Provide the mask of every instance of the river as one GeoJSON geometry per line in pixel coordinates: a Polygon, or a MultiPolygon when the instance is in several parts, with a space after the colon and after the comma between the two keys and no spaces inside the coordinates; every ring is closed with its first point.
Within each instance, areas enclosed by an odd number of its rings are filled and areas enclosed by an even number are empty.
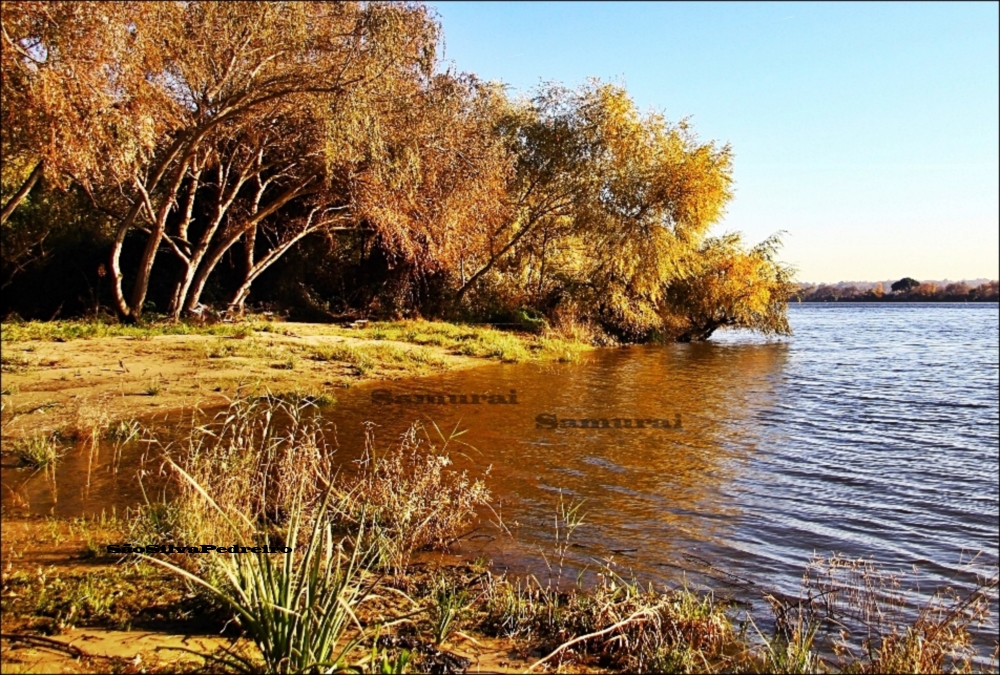
{"type": "MultiPolygon", "coordinates": [[[[993,304],[794,304],[789,311],[795,336],[773,340],[737,332],[720,333],[711,342],[596,350],[575,363],[490,365],[416,380],[360,385],[336,392],[338,403],[326,413],[336,426],[339,451],[346,463],[362,445],[363,421],[374,420],[379,447],[389,447],[413,420],[467,432],[449,446],[456,466],[478,476],[491,466],[488,483],[510,535],[485,524],[459,547],[463,555],[490,555],[498,568],[546,574],[542,554],[551,557],[557,504],[580,504],[585,523],[574,532],[567,562],[571,570],[592,569],[609,560],[645,580],[676,583],[683,577],[696,584],[735,580],[734,593],[751,585],[798,594],[803,571],[813,554],[873,558],[889,569],[919,568],[922,597],[946,584],[968,585],[975,580],[965,565],[976,554],[987,567],[998,564],[998,306],[993,304]]],[[[72,499],[62,500],[55,512],[81,506],[72,499]]]]}

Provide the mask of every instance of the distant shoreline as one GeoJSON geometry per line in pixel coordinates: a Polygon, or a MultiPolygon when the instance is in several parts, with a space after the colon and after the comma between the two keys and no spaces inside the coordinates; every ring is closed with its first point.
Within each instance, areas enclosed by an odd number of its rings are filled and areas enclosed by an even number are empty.
{"type": "Polygon", "coordinates": [[[913,300],[904,298],[894,299],[883,298],[879,299],[855,298],[840,298],[836,299],[807,299],[790,301],[790,304],[959,304],[982,305],[995,305],[1000,304],[1000,300],[994,299],[972,300],[948,300],[944,299],[932,300],[913,300]]]}

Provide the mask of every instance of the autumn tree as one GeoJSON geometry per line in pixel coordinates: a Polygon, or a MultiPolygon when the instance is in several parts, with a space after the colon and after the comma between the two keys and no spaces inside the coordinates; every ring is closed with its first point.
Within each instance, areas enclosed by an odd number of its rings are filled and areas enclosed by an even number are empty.
{"type": "Polygon", "coordinates": [[[701,240],[708,228],[719,218],[730,196],[731,154],[729,148],[699,142],[685,121],[672,126],[659,114],[640,114],[623,88],[594,82],[576,91],[551,86],[511,116],[506,133],[518,159],[508,194],[510,216],[493,234],[478,268],[458,291],[460,297],[489,274],[493,289],[507,287],[507,296],[525,301],[574,303],[589,318],[621,334],[640,334],[659,322],[656,306],[666,282],[683,273],[684,254],[701,240]]]}
{"type": "Polygon", "coordinates": [[[748,250],[737,233],[706,239],[691,259],[691,273],[668,284],[659,305],[664,334],[679,341],[706,341],[718,328],[738,328],[754,330],[762,333],[783,335],[792,333],[786,315],[788,300],[795,291],[792,268],[777,261],[780,238],[773,236],[748,250]]]}
{"type": "Polygon", "coordinates": [[[159,120],[145,113],[151,98],[158,96],[158,88],[146,79],[147,73],[162,67],[155,30],[138,31],[138,26],[157,25],[162,22],[162,9],[155,3],[127,2],[118,3],[15,1],[0,4],[0,30],[2,62],[2,122],[3,184],[6,197],[0,220],[5,221],[43,175],[56,184],[64,185],[71,180],[88,180],[110,174],[122,176],[147,159],[164,127],[159,120]]]}
{"type": "Polygon", "coordinates": [[[737,239],[706,239],[731,197],[732,154],[729,146],[700,141],[686,120],[673,124],[656,112],[640,112],[622,87],[594,81],[576,89],[545,85],[530,99],[509,99],[501,85],[439,68],[436,56],[440,28],[426,6],[408,3],[230,2],[3,2],[3,237],[24,251],[4,258],[4,276],[38,252],[47,228],[28,228],[38,184],[73,190],[64,207],[88,210],[83,219],[49,208],[54,217],[103,229],[111,243],[108,265],[114,308],[123,320],[136,321],[153,298],[178,319],[207,301],[242,309],[259,279],[301,241],[331,252],[323,267],[345,259],[339,245],[360,243],[403,292],[379,306],[384,312],[421,306],[432,312],[487,316],[522,311],[576,317],[624,340],[665,332],[696,340],[723,324],[779,331],[785,275],[768,243],[746,251],[737,239]],[[738,294],[737,278],[753,289],[752,297],[738,294]],[[8,237],[9,222],[20,236],[8,237]]]}
{"type": "MultiPolygon", "coordinates": [[[[145,74],[160,67],[158,40],[154,30],[135,31],[137,25],[160,25],[157,16],[165,9],[157,3],[3,2],[0,6],[0,152],[3,160],[0,166],[0,223],[4,252],[4,286],[9,285],[17,274],[46,258],[60,223],[94,222],[96,213],[67,213],[65,206],[76,203],[76,196],[52,194],[54,190],[65,191],[76,185],[123,178],[147,161],[164,127],[159,118],[145,113],[158,88],[146,79],[145,74]],[[34,193],[36,213],[10,218],[34,193]],[[38,186],[44,182],[46,194],[40,196],[38,186]]],[[[66,235],[75,238],[68,230],[55,237],[66,235]]]]}
{"type": "MultiPolygon", "coordinates": [[[[73,130],[75,121],[107,114],[110,140],[119,125],[131,135],[117,139],[122,147],[143,150],[127,153],[120,171],[103,173],[103,184],[77,170],[87,162],[67,162],[72,152],[55,151],[63,169],[88,189],[97,207],[115,218],[117,230],[110,261],[116,309],[125,318],[136,319],[141,315],[157,253],[164,245],[186,263],[173,309],[191,307],[204,280],[229,248],[285,205],[329,187],[329,162],[323,151],[323,133],[335,130],[344,101],[359,90],[373,90],[378,82],[395,75],[431,72],[438,28],[424,7],[390,3],[259,2],[121,3],[13,3],[12,20],[5,19],[5,47],[19,50],[3,68],[22,69],[24,82],[4,90],[21,103],[27,120],[37,116],[52,123],[24,132],[18,129],[10,137],[48,161],[36,148],[61,146],[54,131],[73,130]],[[198,262],[184,247],[189,205],[197,203],[203,186],[234,195],[233,205],[257,198],[250,183],[258,179],[260,208],[245,207],[241,224],[231,222],[231,204],[223,215],[227,229],[198,262]],[[220,149],[239,145],[226,139],[257,137],[282,124],[295,124],[288,147],[271,151],[289,136],[277,136],[258,153],[257,174],[247,175],[239,190],[203,182],[203,173],[222,165],[242,167],[242,158],[221,157],[220,149]],[[126,297],[121,257],[126,238],[138,235],[144,240],[130,294],[126,297]],[[82,96],[65,98],[72,111],[59,106],[60,94],[77,89],[102,93],[95,101],[82,96]],[[304,135],[310,135],[306,161],[299,161],[290,150],[301,150],[304,135]],[[273,156],[284,157],[284,167],[274,166],[273,156]],[[82,55],[78,61],[62,56],[63,52],[82,55]],[[43,67],[49,60],[61,67],[43,67]]],[[[251,262],[250,280],[260,272],[269,252],[251,262]]],[[[290,237],[274,239],[274,250],[285,250],[290,237]]]]}
{"type": "Polygon", "coordinates": [[[464,285],[474,265],[490,242],[493,231],[504,223],[508,214],[508,182],[513,169],[513,157],[496,128],[510,106],[501,88],[469,76],[439,73],[426,82],[412,82],[406,90],[398,91],[390,104],[370,122],[378,126],[352,181],[356,217],[369,227],[384,254],[418,278],[441,277],[446,287],[464,285]]]}

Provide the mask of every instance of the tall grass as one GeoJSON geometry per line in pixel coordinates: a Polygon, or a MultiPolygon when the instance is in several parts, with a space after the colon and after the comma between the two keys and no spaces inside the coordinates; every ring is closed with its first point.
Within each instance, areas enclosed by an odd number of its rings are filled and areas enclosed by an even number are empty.
{"type": "Polygon", "coordinates": [[[229,406],[208,422],[195,421],[189,434],[176,445],[165,446],[168,453],[179,457],[178,464],[191,479],[179,481],[173,501],[179,512],[176,536],[185,536],[190,541],[224,541],[231,536],[248,537],[261,527],[280,526],[298,509],[310,514],[334,480],[333,450],[327,443],[325,430],[326,424],[314,405],[299,400],[267,396],[263,397],[241,396],[231,400],[229,406]],[[216,512],[204,508],[202,490],[227,512],[243,514],[241,519],[219,519],[216,512]],[[247,523],[254,523],[249,531],[243,525],[247,523]],[[234,524],[242,527],[236,532],[231,529],[234,524]],[[193,489],[192,480],[200,489],[193,489]]]}
{"type": "Polygon", "coordinates": [[[343,477],[337,481],[337,495],[332,508],[338,520],[349,526],[357,525],[365,516],[371,520],[371,534],[379,550],[382,564],[399,571],[405,567],[414,551],[424,548],[445,548],[463,532],[479,507],[488,506],[489,492],[482,478],[471,479],[466,472],[458,473],[447,468],[452,464],[447,450],[464,432],[453,430],[447,437],[435,425],[440,447],[420,424],[413,424],[401,438],[398,445],[381,452],[376,449],[371,424],[366,429],[366,446],[356,475],[343,477]]]}
{"type": "MultiPolygon", "coordinates": [[[[348,667],[348,655],[363,639],[365,632],[355,613],[358,605],[370,595],[375,583],[366,573],[367,555],[357,543],[363,539],[363,524],[357,540],[336,539],[327,516],[330,495],[328,491],[310,515],[311,526],[305,536],[301,537],[306,503],[298,494],[292,500],[281,542],[286,551],[274,562],[275,554],[260,551],[261,547],[276,544],[266,531],[258,534],[258,540],[238,542],[259,550],[241,554],[214,554],[209,560],[207,574],[198,575],[166,561],[146,556],[149,560],[197,584],[231,609],[240,625],[259,652],[259,658],[232,650],[216,660],[245,672],[301,673],[305,672],[326,673],[342,671],[348,667]]],[[[177,465],[172,466],[234,532],[252,531],[255,525],[241,512],[232,513],[220,506],[203,487],[177,465]]]]}
{"type": "Polygon", "coordinates": [[[213,420],[195,422],[187,438],[166,450],[175,458],[166,464],[178,479],[170,504],[150,504],[139,520],[149,527],[132,532],[145,544],[170,536],[186,541],[288,546],[291,553],[190,556],[161,564],[198,585],[230,607],[259,654],[229,653],[222,659],[231,667],[279,672],[325,672],[342,668],[404,668],[412,655],[417,669],[424,663],[416,650],[392,660],[375,644],[359,657],[352,651],[371,636],[356,613],[373,592],[377,574],[393,573],[395,589],[426,588],[404,616],[381,617],[375,624],[388,625],[409,619],[418,604],[429,620],[420,622],[427,646],[445,644],[458,628],[511,639],[538,654],[531,671],[568,666],[639,672],[973,672],[984,667],[971,638],[976,626],[987,625],[997,591],[997,573],[983,577],[971,591],[940,590],[923,608],[916,608],[900,574],[886,572],[869,560],[818,559],[807,569],[801,598],[766,596],[774,614],[766,633],[736,607],[712,594],[683,587],[656,589],[623,576],[608,562],[572,583],[563,583],[564,562],[577,530],[584,525],[580,504],[560,502],[555,519],[554,553],[545,557],[549,579],[495,577],[485,570],[458,584],[436,577],[427,587],[407,582],[412,554],[421,548],[445,548],[461,536],[490,497],[484,481],[451,468],[450,453],[458,452],[462,432],[412,426],[399,442],[379,449],[370,427],[356,469],[337,473],[322,417],[296,397],[237,398],[213,420]]]}
{"type": "Polygon", "coordinates": [[[44,469],[50,467],[56,463],[60,456],[59,447],[55,435],[44,435],[41,434],[15,440],[12,448],[12,452],[22,465],[38,469],[44,469]]]}
{"type": "MultiPolygon", "coordinates": [[[[443,434],[441,450],[421,437],[419,427],[412,428],[399,445],[378,453],[369,429],[364,459],[355,473],[338,475],[325,439],[325,425],[313,406],[274,397],[233,399],[227,409],[208,422],[195,422],[186,440],[163,448],[178,460],[168,458],[165,465],[176,478],[171,501],[149,502],[133,520],[132,539],[143,544],[160,543],[167,539],[252,546],[285,546],[294,550],[281,555],[251,552],[237,555],[207,554],[170,561],[153,561],[194,582],[229,607],[260,654],[229,652],[222,659],[229,667],[270,672],[329,672],[350,666],[351,652],[367,634],[354,612],[374,589],[375,570],[402,570],[414,550],[428,546],[445,547],[465,529],[477,506],[487,503],[488,494],[482,481],[451,470],[446,450],[462,433],[443,434]]],[[[440,598],[448,611],[436,622],[441,640],[453,629],[465,593],[457,589],[454,596],[440,598]]]]}
{"type": "MultiPolygon", "coordinates": [[[[208,422],[195,422],[187,438],[164,447],[186,474],[228,512],[241,513],[257,528],[280,527],[297,508],[314,518],[316,504],[330,490],[329,521],[343,531],[353,533],[367,522],[365,538],[375,546],[381,564],[401,571],[415,551],[424,548],[445,548],[464,532],[479,508],[488,506],[489,493],[483,480],[452,469],[449,452],[464,432],[454,430],[447,436],[436,427],[436,440],[419,424],[412,426],[396,445],[377,450],[371,426],[366,429],[364,453],[353,471],[338,472],[334,450],[327,441],[328,424],[317,412],[317,405],[297,397],[266,396],[233,398],[228,408],[208,422]]],[[[231,532],[231,523],[204,509],[201,491],[193,489],[189,481],[178,481],[170,503],[172,518],[151,517],[163,512],[162,504],[147,505],[145,536],[172,536],[193,541],[224,541],[227,537],[253,535],[250,531],[231,532]],[[168,521],[170,532],[160,529],[168,521]]]]}
{"type": "Polygon", "coordinates": [[[841,637],[835,647],[845,663],[844,671],[862,673],[910,672],[917,673],[948,672],[974,672],[982,667],[972,640],[972,629],[977,626],[995,628],[991,615],[991,606],[996,606],[999,580],[996,568],[985,572],[975,559],[967,565],[967,571],[975,575],[977,581],[973,588],[962,591],[949,587],[938,589],[916,611],[915,618],[907,600],[914,582],[903,573],[887,571],[870,559],[853,559],[835,555],[828,558],[817,558],[809,564],[804,581],[816,620],[834,624],[841,628],[841,637]]]}

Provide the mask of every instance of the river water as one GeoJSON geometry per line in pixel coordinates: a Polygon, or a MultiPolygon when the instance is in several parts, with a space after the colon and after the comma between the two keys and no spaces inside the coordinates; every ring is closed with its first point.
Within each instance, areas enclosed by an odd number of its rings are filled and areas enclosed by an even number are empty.
{"type": "Polygon", "coordinates": [[[796,593],[806,564],[814,554],[871,557],[890,568],[917,566],[931,585],[972,581],[964,564],[978,552],[986,565],[996,565],[998,544],[998,310],[996,305],[939,304],[802,304],[789,308],[794,337],[772,341],[739,333],[723,333],[709,343],[599,350],[574,364],[521,364],[492,366],[419,380],[342,391],[333,416],[342,448],[359,447],[361,420],[376,420],[378,437],[388,445],[414,418],[436,423],[446,434],[456,426],[469,431],[459,438],[475,449],[454,445],[457,466],[476,473],[492,465],[489,482],[513,537],[499,536],[485,548],[503,564],[540,571],[539,551],[551,556],[557,503],[580,503],[586,522],[573,533],[572,564],[591,567],[609,557],[642,577],[676,579],[680,569],[704,569],[705,561],[740,578],[788,593],[796,593]]]}
{"type": "Polygon", "coordinates": [[[985,565],[996,565],[998,544],[998,306],[982,304],[802,304],[789,308],[794,337],[770,340],[739,333],[721,333],[709,343],[607,349],[584,355],[578,363],[492,365],[433,377],[337,390],[338,403],[329,412],[345,462],[362,446],[363,421],[375,420],[377,444],[388,448],[413,420],[468,431],[449,446],[457,467],[476,475],[491,467],[488,483],[510,536],[485,524],[461,545],[463,554],[486,553],[501,567],[537,573],[546,570],[540,554],[552,555],[554,520],[559,503],[583,503],[584,524],[574,532],[567,562],[573,569],[593,568],[610,559],[644,579],[677,583],[682,574],[727,574],[767,588],[796,595],[805,565],[815,554],[872,557],[889,568],[919,567],[925,594],[942,585],[973,582],[965,564],[977,552],[985,565]]]}

